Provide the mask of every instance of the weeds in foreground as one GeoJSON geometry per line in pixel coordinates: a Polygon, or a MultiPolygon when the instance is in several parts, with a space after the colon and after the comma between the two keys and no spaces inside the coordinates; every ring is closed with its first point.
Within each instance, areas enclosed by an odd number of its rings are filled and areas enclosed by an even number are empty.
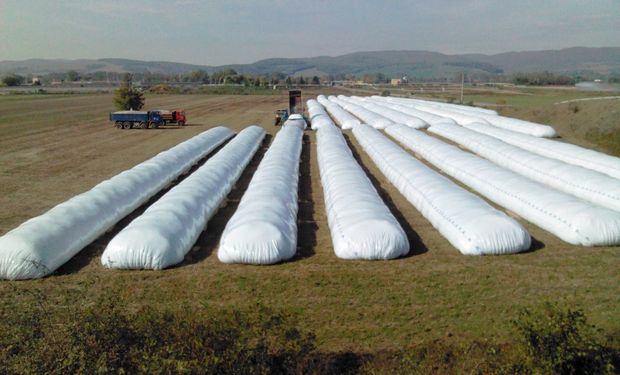
{"type": "Polygon", "coordinates": [[[314,336],[297,327],[292,316],[257,306],[254,311],[166,311],[150,307],[132,311],[116,297],[110,295],[87,307],[69,313],[61,318],[50,312],[51,303],[40,293],[15,291],[29,294],[24,297],[29,303],[0,310],[0,374],[69,373],[95,373],[99,374],[128,373],[170,374],[176,373],[235,374],[425,374],[434,373],[457,374],[463,373],[486,374],[610,374],[619,368],[620,352],[611,338],[606,338],[594,327],[589,325],[583,312],[546,303],[541,310],[522,310],[515,319],[514,326],[519,336],[514,343],[475,342],[468,344],[440,339],[400,351],[324,353],[317,349],[314,336]]]}

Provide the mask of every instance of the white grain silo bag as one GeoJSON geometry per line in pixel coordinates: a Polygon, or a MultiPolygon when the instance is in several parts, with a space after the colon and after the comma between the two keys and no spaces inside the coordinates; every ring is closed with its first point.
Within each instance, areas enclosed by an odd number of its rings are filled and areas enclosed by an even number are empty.
{"type": "Polygon", "coordinates": [[[283,127],[287,125],[290,126],[294,126],[300,128],[301,130],[305,130],[307,128],[307,124],[305,120],[302,115],[298,114],[292,114],[288,118],[283,125],[283,127]]]}
{"type": "Polygon", "coordinates": [[[321,95],[316,100],[323,105],[334,120],[343,130],[350,129],[360,124],[360,120],[347,111],[343,109],[340,105],[328,99],[321,95]]]}
{"type": "Polygon", "coordinates": [[[374,103],[385,106],[394,110],[396,110],[421,119],[430,125],[438,124],[443,123],[456,125],[456,122],[450,118],[445,117],[418,110],[412,107],[396,104],[386,100],[381,100],[385,97],[371,97],[374,103]]]}
{"type": "Polygon", "coordinates": [[[219,260],[225,263],[239,263],[263,265],[276,263],[289,259],[295,255],[297,244],[297,226],[299,165],[302,146],[303,129],[295,124],[289,125],[285,124],[277,135],[263,158],[239,204],[235,213],[226,226],[221,238],[218,253],[219,260]]]}
{"type": "Polygon", "coordinates": [[[508,209],[536,225],[554,234],[568,243],[586,246],[607,246],[620,244],[620,213],[612,210],[597,206],[571,195],[561,192],[506,169],[486,160],[420,132],[404,126],[395,126],[387,129],[387,133],[417,153],[449,175],[496,203],[508,209]]]}
{"type": "Polygon", "coordinates": [[[530,136],[523,134],[502,129],[492,126],[480,124],[470,124],[463,127],[497,138],[510,144],[537,154],[600,172],[620,180],[620,158],[571,144],[558,141],[530,136]]]}
{"type": "Polygon", "coordinates": [[[351,100],[362,107],[388,119],[394,122],[406,125],[416,129],[428,128],[428,123],[417,117],[376,104],[368,98],[363,98],[353,97],[351,100]]]}
{"type": "Polygon", "coordinates": [[[361,106],[356,104],[350,99],[344,96],[339,96],[337,104],[341,105],[343,108],[352,114],[357,117],[363,122],[368,124],[378,129],[383,129],[395,123],[392,122],[392,121],[376,113],[366,109],[361,106]]]}
{"type": "Polygon", "coordinates": [[[56,206],[40,216],[30,219],[0,238],[0,278],[9,279],[23,279],[38,278],[50,274],[127,215],[133,211],[225,141],[235,134],[225,127],[216,127],[200,134],[156,156],[97,185],[90,190],[74,197],[56,206]]]}
{"type": "Polygon", "coordinates": [[[464,255],[494,255],[515,253],[529,249],[531,241],[529,234],[519,223],[502,212],[494,208],[477,196],[460,187],[448,179],[426,166],[376,130],[363,124],[352,131],[362,147],[387,178],[454,247],[464,255]]]}
{"type": "Polygon", "coordinates": [[[113,238],[106,248],[101,258],[102,265],[109,268],[130,269],[150,269],[159,270],[180,263],[184,258],[205,228],[208,221],[216,212],[250,161],[260,145],[266,131],[259,126],[250,126],[243,130],[232,140],[202,166],[163,196],[113,238]]]}
{"type": "Polygon", "coordinates": [[[319,129],[317,136],[317,157],[324,194],[326,211],[335,253],[339,258],[346,259],[377,260],[393,259],[408,254],[410,246],[405,232],[379,196],[371,182],[353,156],[341,132],[333,124],[319,129]]]}
{"type": "Polygon", "coordinates": [[[326,112],[324,107],[320,103],[313,99],[307,100],[307,107],[309,115],[309,119],[311,123],[311,129],[316,130],[323,126],[329,126],[332,122],[329,116],[326,112]]]}
{"type": "Polygon", "coordinates": [[[500,140],[459,126],[438,124],[431,127],[429,131],[455,142],[496,164],[518,173],[533,180],[604,207],[620,212],[620,180],[592,170],[563,162],[556,159],[548,158],[506,143],[500,140]]]}

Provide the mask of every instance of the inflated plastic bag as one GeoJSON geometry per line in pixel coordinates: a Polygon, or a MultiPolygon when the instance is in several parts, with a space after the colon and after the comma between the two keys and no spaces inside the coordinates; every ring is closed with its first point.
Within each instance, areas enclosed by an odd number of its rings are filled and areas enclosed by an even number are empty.
{"type": "Polygon", "coordinates": [[[74,197],[56,206],[40,216],[30,219],[0,238],[0,277],[7,279],[21,279],[38,278],[50,274],[123,218],[141,205],[218,146],[234,135],[230,129],[218,127],[202,133],[152,158],[97,185],[90,190],[74,197]]]}
{"type": "Polygon", "coordinates": [[[455,125],[440,125],[432,126],[429,131],[455,142],[496,164],[518,173],[533,180],[604,207],[620,212],[620,180],[598,172],[554,159],[545,157],[506,143],[498,139],[455,125]]]}
{"type": "Polygon", "coordinates": [[[159,270],[180,263],[191,249],[209,220],[216,212],[258,149],[265,134],[264,129],[258,126],[250,126],[243,130],[224,147],[197,170],[163,196],[113,238],[106,248],[101,258],[102,265],[109,268],[132,269],[150,269],[159,270]]]}
{"type": "Polygon", "coordinates": [[[263,265],[276,263],[294,257],[297,245],[297,228],[299,164],[302,146],[303,130],[298,126],[285,124],[275,138],[262,160],[241,200],[235,213],[226,226],[221,238],[218,253],[219,260],[225,263],[239,263],[263,265]]]}
{"type": "Polygon", "coordinates": [[[379,97],[372,97],[372,99],[375,103],[407,114],[421,119],[430,125],[438,124],[439,123],[456,124],[456,122],[450,118],[440,116],[419,110],[415,108],[393,103],[387,100],[389,98],[379,97]]]}
{"type": "Polygon", "coordinates": [[[334,101],[330,95],[329,100],[339,105],[352,114],[360,119],[364,123],[368,124],[378,129],[383,129],[393,124],[393,122],[385,117],[381,116],[376,113],[366,109],[361,106],[356,104],[346,97],[340,96],[334,101]]]}
{"type": "Polygon", "coordinates": [[[615,211],[597,206],[571,195],[559,191],[532,180],[458,148],[418,131],[401,125],[388,128],[386,132],[448,174],[492,201],[508,209],[538,226],[554,234],[563,240],[572,244],[588,246],[606,246],[620,244],[620,213],[615,211]]]}
{"type": "Polygon", "coordinates": [[[329,116],[326,112],[324,107],[320,103],[313,99],[307,100],[307,107],[309,115],[309,119],[311,123],[311,129],[316,130],[324,126],[328,126],[332,124],[332,122],[329,116]]]}
{"type": "Polygon", "coordinates": [[[620,180],[620,158],[571,144],[548,139],[540,138],[526,135],[482,124],[471,124],[464,127],[499,139],[510,144],[546,157],[553,158],[568,163],[597,171],[608,175],[620,180]]]}
{"type": "Polygon", "coordinates": [[[340,126],[343,130],[350,129],[360,124],[360,120],[355,117],[345,110],[339,105],[329,100],[323,95],[318,95],[317,100],[320,104],[324,106],[327,111],[331,116],[336,124],[340,126]]]}
{"type": "Polygon", "coordinates": [[[346,259],[379,260],[396,258],[408,253],[410,246],[405,232],[380,197],[361,167],[357,163],[340,131],[333,124],[319,129],[317,136],[317,155],[329,226],[335,253],[339,258],[346,259]]]}
{"type": "Polygon", "coordinates": [[[514,253],[529,249],[531,240],[527,231],[516,221],[494,208],[477,196],[460,187],[448,179],[426,166],[376,130],[363,125],[353,129],[355,137],[382,172],[388,179],[457,250],[466,255],[493,255],[514,253]]]}
{"type": "Polygon", "coordinates": [[[413,128],[418,129],[426,128],[430,125],[426,121],[414,116],[382,106],[371,101],[358,97],[350,97],[348,99],[368,110],[369,110],[394,122],[406,125],[413,128]]]}

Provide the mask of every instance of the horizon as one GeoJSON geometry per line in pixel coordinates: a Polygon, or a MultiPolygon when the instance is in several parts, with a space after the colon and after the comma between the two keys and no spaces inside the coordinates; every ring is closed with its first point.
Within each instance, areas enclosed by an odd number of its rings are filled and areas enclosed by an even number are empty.
{"type": "Polygon", "coordinates": [[[99,1],[92,0],[78,1],[70,0],[51,2],[36,0],[25,2],[6,0],[0,3],[0,31],[4,39],[0,47],[0,61],[19,61],[31,59],[96,59],[120,56],[125,59],[147,61],[170,61],[209,66],[247,64],[277,56],[281,58],[296,58],[344,55],[357,52],[408,50],[431,51],[449,55],[478,53],[488,55],[510,52],[556,50],[578,46],[597,48],[618,44],[620,37],[620,2],[604,0],[593,3],[576,0],[552,0],[542,3],[532,0],[520,2],[481,0],[475,2],[440,0],[432,4],[422,1],[396,0],[387,5],[369,1],[344,0],[336,2],[320,1],[307,3],[302,0],[268,2],[235,0],[202,2],[193,0],[178,0],[171,2],[162,0],[125,2],[121,0],[99,1]]]}
{"type": "Polygon", "coordinates": [[[574,46],[565,48],[551,49],[529,50],[512,50],[495,53],[480,53],[476,52],[464,53],[443,53],[438,51],[426,50],[381,50],[355,51],[340,55],[325,55],[294,57],[286,57],[278,56],[270,57],[246,63],[227,63],[215,65],[196,64],[184,61],[162,60],[145,60],[122,57],[109,57],[85,58],[81,57],[75,58],[57,58],[35,57],[17,60],[0,60],[0,62],[21,62],[33,60],[62,61],[97,60],[120,60],[139,61],[151,63],[175,63],[200,66],[209,67],[214,67],[234,65],[249,65],[257,63],[261,61],[275,59],[304,59],[324,57],[335,58],[358,53],[396,52],[429,52],[442,54],[448,56],[471,55],[484,55],[489,56],[513,53],[536,52],[559,51],[571,49],[586,48],[599,49],[620,48],[620,46],[602,46],[598,47],[580,46],[574,46]]]}

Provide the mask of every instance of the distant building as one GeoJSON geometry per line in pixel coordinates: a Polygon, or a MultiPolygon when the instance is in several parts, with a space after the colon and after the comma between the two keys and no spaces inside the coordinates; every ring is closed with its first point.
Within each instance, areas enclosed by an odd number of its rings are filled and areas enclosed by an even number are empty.
{"type": "Polygon", "coordinates": [[[400,86],[402,83],[403,82],[402,79],[398,78],[394,78],[396,79],[391,79],[390,84],[393,86],[400,86]]]}
{"type": "Polygon", "coordinates": [[[40,85],[41,83],[40,78],[35,76],[33,76],[31,81],[32,85],[40,85]]]}

